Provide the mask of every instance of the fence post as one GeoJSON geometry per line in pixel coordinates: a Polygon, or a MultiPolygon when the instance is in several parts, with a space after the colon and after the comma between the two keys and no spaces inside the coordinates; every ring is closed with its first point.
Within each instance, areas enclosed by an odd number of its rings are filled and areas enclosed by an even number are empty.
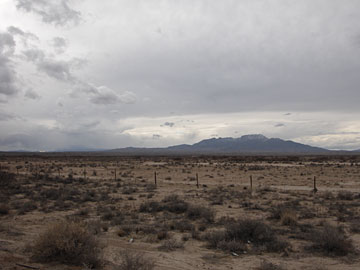
{"type": "Polygon", "coordinates": [[[250,189],[252,193],[253,186],[253,182],[252,175],[250,175],[250,189]]]}
{"type": "Polygon", "coordinates": [[[316,193],[318,191],[316,185],[316,176],[314,176],[313,185],[313,192],[316,193]]]}
{"type": "Polygon", "coordinates": [[[197,184],[197,188],[199,188],[199,182],[198,177],[198,173],[196,173],[196,178],[197,184]]]}
{"type": "Polygon", "coordinates": [[[156,186],[157,184],[157,174],[155,170],[154,175],[154,180],[156,186]]]}

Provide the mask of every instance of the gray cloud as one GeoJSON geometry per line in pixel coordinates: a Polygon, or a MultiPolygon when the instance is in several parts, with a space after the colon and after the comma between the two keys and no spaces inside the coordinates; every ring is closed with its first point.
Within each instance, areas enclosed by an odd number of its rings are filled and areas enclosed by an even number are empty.
{"type": "Polygon", "coordinates": [[[50,77],[54,78],[60,81],[66,81],[70,82],[75,81],[75,77],[71,74],[71,70],[70,69],[71,67],[69,62],[60,60],[50,59],[45,58],[37,63],[37,66],[38,70],[43,72],[46,74],[50,77]]]}
{"type": "Polygon", "coordinates": [[[275,124],[274,127],[283,127],[286,125],[282,123],[277,123],[279,124],[275,124]]]}
{"type": "Polygon", "coordinates": [[[65,52],[68,45],[67,40],[61,37],[54,37],[52,41],[52,46],[53,46],[56,53],[61,54],[65,52]]]}
{"type": "Polygon", "coordinates": [[[0,33],[0,95],[9,96],[15,95],[19,90],[17,75],[12,63],[11,58],[13,56],[15,49],[15,42],[12,35],[8,33],[0,33]]]}
{"type": "Polygon", "coordinates": [[[172,122],[166,122],[162,125],[160,126],[165,126],[172,127],[176,124],[172,122]]]}
{"type": "Polygon", "coordinates": [[[13,26],[9,26],[7,29],[8,33],[9,33],[13,36],[20,36],[21,38],[21,40],[25,46],[28,46],[28,42],[29,40],[34,41],[38,41],[39,39],[36,35],[30,32],[25,32],[21,29],[17,27],[13,26]]]}
{"type": "Polygon", "coordinates": [[[90,97],[90,102],[97,104],[106,105],[120,103],[128,104],[132,104],[136,102],[136,97],[132,92],[126,91],[119,94],[117,93],[113,90],[105,86],[98,86],[100,87],[91,86],[89,90],[87,91],[91,94],[90,97]]]}
{"type": "Polygon", "coordinates": [[[33,49],[29,49],[25,50],[22,52],[25,57],[26,60],[32,62],[38,62],[43,61],[44,57],[45,59],[45,54],[42,50],[35,48],[31,48],[33,49]]]}
{"type": "Polygon", "coordinates": [[[16,7],[20,10],[33,13],[41,17],[42,21],[46,23],[52,24],[56,26],[77,25],[81,20],[81,13],[73,9],[69,6],[69,0],[50,0],[52,1],[44,0],[16,0],[17,4],[16,7]]]}
{"type": "Polygon", "coordinates": [[[29,99],[36,100],[40,99],[42,97],[39,94],[32,89],[28,89],[25,93],[25,97],[29,99]]]}
{"type": "Polygon", "coordinates": [[[14,115],[6,113],[7,112],[1,112],[0,110],[0,121],[5,121],[12,120],[16,118],[14,115]]]}

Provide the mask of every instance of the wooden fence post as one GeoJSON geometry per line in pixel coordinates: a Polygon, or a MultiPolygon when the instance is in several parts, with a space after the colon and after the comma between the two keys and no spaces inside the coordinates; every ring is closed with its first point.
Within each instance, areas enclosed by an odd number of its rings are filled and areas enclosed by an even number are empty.
{"type": "Polygon", "coordinates": [[[155,170],[154,175],[154,180],[156,186],[157,184],[157,175],[155,170]]]}
{"type": "Polygon", "coordinates": [[[199,184],[198,173],[196,173],[197,189],[198,187],[199,189],[199,184]]]}
{"type": "Polygon", "coordinates": [[[318,190],[316,186],[316,176],[314,176],[313,185],[313,191],[315,194],[318,190]]]}
{"type": "Polygon", "coordinates": [[[252,193],[253,186],[253,182],[252,175],[250,175],[250,190],[252,193]]]}

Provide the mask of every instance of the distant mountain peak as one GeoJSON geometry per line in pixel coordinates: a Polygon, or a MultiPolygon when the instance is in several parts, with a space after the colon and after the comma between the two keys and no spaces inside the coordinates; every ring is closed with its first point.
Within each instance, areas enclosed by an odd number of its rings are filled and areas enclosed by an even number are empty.
{"type": "Polygon", "coordinates": [[[245,141],[246,140],[254,140],[265,141],[269,139],[265,136],[261,134],[250,134],[248,135],[244,135],[240,137],[240,139],[245,141]]]}

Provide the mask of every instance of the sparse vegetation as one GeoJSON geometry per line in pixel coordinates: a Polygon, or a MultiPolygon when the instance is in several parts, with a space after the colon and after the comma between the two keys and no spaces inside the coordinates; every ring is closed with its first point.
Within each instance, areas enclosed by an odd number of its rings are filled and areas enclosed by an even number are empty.
{"type": "MultiPolygon", "coordinates": [[[[222,261],[222,257],[233,256],[228,262],[229,267],[236,268],[239,263],[250,269],[283,269],[282,256],[287,257],[286,266],[296,257],[311,251],[312,261],[317,262],[323,256],[337,257],[351,255],[346,257],[346,261],[357,257],[359,226],[358,220],[360,201],[359,194],[349,189],[360,186],[353,178],[359,171],[360,158],[347,165],[347,157],[230,157],[184,157],[180,158],[160,157],[89,157],[85,156],[49,157],[8,157],[0,159],[0,228],[2,251],[13,253],[17,256],[29,243],[28,253],[41,268],[51,268],[54,262],[60,269],[102,267],[102,260],[108,269],[156,269],[151,258],[156,258],[160,267],[172,266],[171,256],[180,262],[192,258],[204,258],[204,268],[222,261]],[[271,261],[243,260],[244,256],[261,254],[267,252],[278,253],[271,255],[271,261]],[[313,181],[313,176],[318,174],[317,183],[319,189],[317,193],[309,192],[309,186],[313,181]],[[253,187],[250,193],[248,179],[252,175],[253,187]],[[140,251],[124,255],[123,249],[140,251]],[[201,185],[196,187],[196,173],[198,173],[201,185]],[[157,186],[153,182],[154,172],[157,172],[157,186]],[[105,248],[100,248],[96,239],[100,240],[105,248]],[[118,256],[109,255],[109,251],[118,252],[118,256]],[[58,224],[59,216],[65,220],[58,224]],[[332,222],[337,222],[339,226],[331,226],[332,222]],[[146,257],[141,251],[150,252],[146,257]],[[171,255],[161,253],[174,251],[171,255]],[[17,175],[17,166],[22,166],[17,175]],[[106,255],[101,259],[102,250],[106,255]],[[115,167],[117,172],[116,180],[114,173],[115,167]]],[[[0,262],[10,269],[13,265],[5,260],[0,262]]],[[[298,266],[308,269],[310,265],[303,261],[298,266]]],[[[190,260],[186,266],[197,268],[190,260]]],[[[338,257],[339,268],[345,262],[338,257]]],[[[353,263],[356,268],[359,263],[355,259],[353,263]]]]}

